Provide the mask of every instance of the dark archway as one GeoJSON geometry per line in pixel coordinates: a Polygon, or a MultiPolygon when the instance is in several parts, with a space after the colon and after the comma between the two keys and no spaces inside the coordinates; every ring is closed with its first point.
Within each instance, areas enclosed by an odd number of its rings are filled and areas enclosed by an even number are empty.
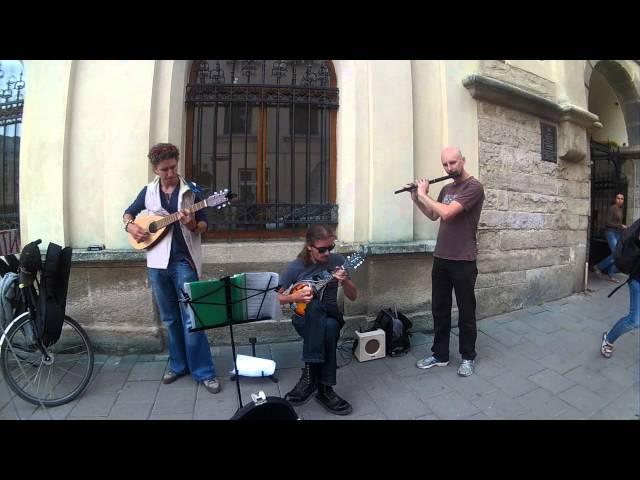
{"type": "MultiPolygon", "coordinates": [[[[625,159],[620,147],[636,146],[640,144],[640,100],[637,89],[629,73],[621,62],[613,60],[604,60],[590,65],[585,76],[585,83],[589,89],[589,105],[593,100],[592,96],[600,93],[592,89],[591,76],[594,71],[602,75],[617,99],[616,105],[620,108],[618,115],[622,115],[629,145],[621,145],[613,141],[590,141],[591,173],[591,210],[589,234],[589,264],[593,265],[609,254],[610,250],[604,234],[607,212],[613,203],[617,193],[622,193],[625,197],[623,223],[631,223],[632,219],[627,217],[627,206],[634,200],[628,193],[632,193],[633,179],[625,176],[623,166],[625,159]]],[[[604,112],[592,111],[601,116],[604,112]]]]}

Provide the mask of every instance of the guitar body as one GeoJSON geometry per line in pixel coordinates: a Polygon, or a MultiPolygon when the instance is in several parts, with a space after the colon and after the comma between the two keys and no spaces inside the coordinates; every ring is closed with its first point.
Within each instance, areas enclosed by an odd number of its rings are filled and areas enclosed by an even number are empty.
{"type": "MultiPolygon", "coordinates": [[[[136,241],[131,234],[128,234],[128,239],[131,246],[135,249],[139,250],[151,248],[161,240],[167,232],[169,225],[178,221],[178,212],[167,216],[155,215],[138,215],[133,222],[149,233],[147,240],[140,242],[136,241]]],[[[216,207],[220,209],[225,206],[229,205],[229,201],[236,195],[225,189],[218,192],[216,192],[205,200],[199,202],[187,209],[189,212],[194,213],[206,207],[216,207]]]]}
{"type": "MultiPolygon", "coordinates": [[[[299,303],[292,304],[295,313],[303,318],[308,304],[301,302],[297,302],[299,303]]],[[[304,282],[301,282],[292,287],[291,292],[292,293],[310,285],[304,282]]]]}
{"type": "MultiPolygon", "coordinates": [[[[149,249],[161,240],[168,231],[168,226],[158,229],[154,233],[150,233],[146,240],[142,242],[137,242],[130,233],[128,236],[129,244],[136,250],[149,249]]],[[[135,218],[134,223],[147,231],[155,230],[151,224],[156,221],[162,220],[165,217],[157,215],[140,215],[135,218]]]]}
{"type": "MultiPolygon", "coordinates": [[[[332,273],[332,276],[316,282],[308,282],[302,281],[292,286],[289,293],[293,293],[300,290],[305,287],[311,287],[314,297],[331,281],[335,278],[332,273]]],[[[346,270],[355,270],[363,263],[367,252],[363,250],[362,252],[355,252],[354,254],[347,256],[346,262],[342,265],[336,268],[342,268],[346,270]]],[[[298,303],[291,303],[290,306],[297,315],[304,317],[308,304],[300,302],[298,303]]]]}

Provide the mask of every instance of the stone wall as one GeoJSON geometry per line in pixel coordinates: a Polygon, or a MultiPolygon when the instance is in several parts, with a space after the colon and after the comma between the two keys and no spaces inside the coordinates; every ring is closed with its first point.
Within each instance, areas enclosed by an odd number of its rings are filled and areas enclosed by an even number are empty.
{"type": "Polygon", "coordinates": [[[534,94],[549,100],[556,100],[555,87],[554,82],[522,69],[498,60],[481,60],[480,67],[482,73],[487,76],[521,88],[534,94]]]}
{"type": "MultiPolygon", "coordinates": [[[[115,354],[140,353],[155,353],[167,351],[167,330],[159,319],[148,280],[144,253],[120,251],[86,252],[74,251],[66,313],[84,325],[97,351],[115,354]]],[[[343,336],[352,338],[354,330],[366,328],[371,324],[380,308],[396,306],[411,318],[417,331],[432,330],[432,320],[429,307],[431,283],[430,276],[433,242],[415,243],[403,245],[368,246],[373,252],[352,275],[358,289],[358,299],[354,302],[347,301],[340,295],[338,301],[344,313],[347,324],[343,336]]],[[[243,242],[208,244],[203,245],[203,279],[213,279],[240,272],[261,271],[282,272],[289,261],[295,257],[302,245],[301,241],[286,241],[243,242]]],[[[289,306],[283,306],[281,318],[234,326],[233,331],[235,344],[247,345],[250,337],[256,337],[260,344],[300,340],[299,336],[291,324],[289,306]]],[[[229,328],[206,329],[211,345],[229,345],[231,340],[229,328]]],[[[354,245],[340,245],[339,250],[345,254],[358,248],[354,245]]]]}
{"type": "MultiPolygon", "coordinates": [[[[478,318],[518,309],[569,295],[583,288],[588,220],[590,208],[590,168],[586,161],[569,162],[559,158],[557,163],[541,161],[540,117],[479,100],[478,105],[480,179],[485,188],[486,198],[480,220],[477,294],[478,300],[478,318]]],[[[558,145],[562,133],[559,129],[558,145]]]]}

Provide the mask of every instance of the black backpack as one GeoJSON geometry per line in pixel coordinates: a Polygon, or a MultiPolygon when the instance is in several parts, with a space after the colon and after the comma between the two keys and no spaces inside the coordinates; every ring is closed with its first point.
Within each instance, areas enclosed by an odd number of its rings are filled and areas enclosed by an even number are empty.
{"type": "Polygon", "coordinates": [[[614,254],[614,262],[619,271],[626,274],[631,274],[640,258],[640,243],[638,239],[640,232],[640,219],[638,219],[629,227],[622,231],[621,237],[616,246],[614,254]]]}
{"type": "Polygon", "coordinates": [[[615,264],[619,271],[629,275],[626,281],[614,289],[608,296],[609,298],[618,291],[621,287],[630,282],[631,279],[640,276],[640,218],[623,231],[613,254],[615,264]]]}
{"type": "Polygon", "coordinates": [[[400,312],[391,310],[391,308],[385,309],[383,308],[379,313],[374,322],[372,330],[381,329],[385,332],[386,354],[389,356],[398,356],[406,354],[411,348],[409,329],[413,326],[411,321],[405,315],[400,312]]]}
{"type": "Polygon", "coordinates": [[[56,342],[60,336],[65,314],[66,301],[71,264],[72,249],[68,247],[63,248],[55,243],[49,243],[42,271],[36,318],[36,335],[48,346],[56,342]]]}

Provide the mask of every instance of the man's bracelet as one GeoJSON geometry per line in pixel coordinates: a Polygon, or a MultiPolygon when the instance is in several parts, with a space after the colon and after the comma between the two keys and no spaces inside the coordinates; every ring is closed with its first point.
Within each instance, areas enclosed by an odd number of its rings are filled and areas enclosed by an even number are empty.
{"type": "Polygon", "coordinates": [[[133,221],[135,220],[128,220],[125,224],[124,229],[128,234],[128,225],[135,222],[133,221]]]}

